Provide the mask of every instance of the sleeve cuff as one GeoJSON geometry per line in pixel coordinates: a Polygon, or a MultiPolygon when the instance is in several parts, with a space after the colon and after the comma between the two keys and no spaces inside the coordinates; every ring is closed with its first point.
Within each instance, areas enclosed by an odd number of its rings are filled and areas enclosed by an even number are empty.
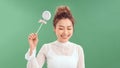
{"type": "Polygon", "coordinates": [[[32,59],[34,59],[36,55],[36,47],[33,51],[31,57],[30,54],[30,49],[28,49],[27,53],[25,55],[25,59],[29,61],[32,59]]]}

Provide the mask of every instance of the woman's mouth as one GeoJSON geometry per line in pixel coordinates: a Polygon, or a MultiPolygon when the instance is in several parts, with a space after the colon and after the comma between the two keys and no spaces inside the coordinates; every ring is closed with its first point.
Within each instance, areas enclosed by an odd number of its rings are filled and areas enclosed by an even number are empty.
{"type": "Polygon", "coordinates": [[[64,39],[67,39],[70,35],[62,35],[60,36],[64,39]]]}

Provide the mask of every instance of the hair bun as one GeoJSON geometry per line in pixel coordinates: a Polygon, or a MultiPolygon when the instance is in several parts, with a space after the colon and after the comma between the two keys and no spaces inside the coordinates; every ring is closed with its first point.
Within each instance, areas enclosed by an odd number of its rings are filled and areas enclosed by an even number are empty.
{"type": "Polygon", "coordinates": [[[69,7],[65,6],[60,6],[56,11],[57,15],[64,14],[66,14],[70,15],[71,14],[70,11],[69,7]]]}

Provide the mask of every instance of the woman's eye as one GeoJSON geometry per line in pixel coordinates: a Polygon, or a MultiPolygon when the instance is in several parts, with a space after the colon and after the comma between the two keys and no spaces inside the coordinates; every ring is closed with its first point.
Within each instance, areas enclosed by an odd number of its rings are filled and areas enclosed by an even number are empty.
{"type": "Polygon", "coordinates": [[[71,30],[71,28],[68,28],[68,30],[71,30]]]}
{"type": "Polygon", "coordinates": [[[59,28],[59,30],[63,30],[63,28],[59,28]]]}

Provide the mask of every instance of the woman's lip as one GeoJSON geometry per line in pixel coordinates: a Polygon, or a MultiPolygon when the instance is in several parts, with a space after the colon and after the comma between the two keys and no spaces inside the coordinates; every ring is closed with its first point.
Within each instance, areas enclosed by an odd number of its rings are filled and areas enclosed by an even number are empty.
{"type": "Polygon", "coordinates": [[[62,35],[60,36],[64,39],[66,39],[70,36],[68,35],[62,35]]]}

